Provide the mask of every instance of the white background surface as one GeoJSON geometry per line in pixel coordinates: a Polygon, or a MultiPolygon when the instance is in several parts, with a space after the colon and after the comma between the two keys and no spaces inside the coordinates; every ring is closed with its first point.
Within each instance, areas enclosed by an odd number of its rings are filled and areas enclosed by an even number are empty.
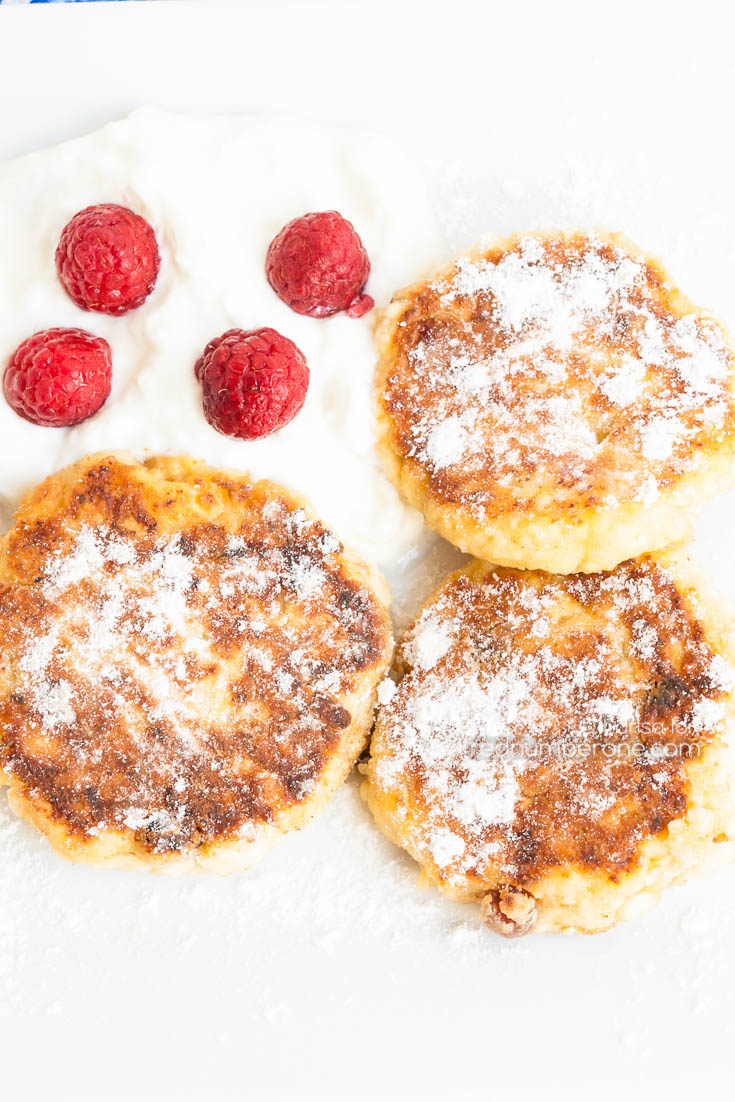
{"type": "MultiPolygon", "coordinates": [[[[81,1099],[232,1099],[289,1096],[554,1097],[565,1086],[564,1097],[731,1097],[735,1028],[735,869],[675,890],[643,920],[595,938],[540,937],[511,945],[486,937],[473,914],[415,889],[413,867],[375,832],[352,783],[318,823],[284,842],[255,872],[226,880],[166,880],[68,867],[0,805],[0,1072],[2,1097],[81,1099]]],[[[528,4],[292,2],[85,5],[0,9],[0,156],[11,156],[89,129],[146,102],[179,109],[286,111],[328,121],[356,122],[393,133],[434,162],[432,177],[451,247],[465,245],[480,231],[592,223],[622,230],[664,259],[688,295],[714,309],[735,330],[734,22],[725,4],[528,4]]],[[[735,495],[708,505],[699,528],[698,555],[734,600],[735,495]]],[[[0,472],[14,462],[0,445],[0,472]]]]}

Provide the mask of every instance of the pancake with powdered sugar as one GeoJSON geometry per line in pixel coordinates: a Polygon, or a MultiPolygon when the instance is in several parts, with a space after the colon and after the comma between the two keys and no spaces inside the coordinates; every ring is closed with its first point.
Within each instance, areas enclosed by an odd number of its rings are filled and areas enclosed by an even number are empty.
{"type": "Polygon", "coordinates": [[[407,501],[423,510],[427,523],[464,551],[504,565],[567,573],[612,568],[620,561],[686,538],[701,501],[729,486],[735,445],[735,356],[721,327],[676,290],[659,264],[617,235],[582,233],[522,234],[460,259],[438,275],[397,294],[378,325],[380,360],[377,375],[381,443],[389,473],[407,501]]]}
{"type": "Polygon", "coordinates": [[[533,930],[601,931],[649,907],[670,884],[733,855],[735,834],[733,747],[735,713],[731,625],[688,560],[665,554],[626,562],[611,572],[565,576],[493,567],[478,561],[449,576],[406,633],[397,649],[396,681],[383,681],[364,790],[379,827],[417,860],[431,882],[454,900],[480,902],[490,927],[510,937],[533,930]]]}
{"type": "Polygon", "coordinates": [[[349,555],[300,500],[279,486],[184,458],[153,458],[141,465],[125,455],[93,456],[47,479],[24,500],[0,549],[0,782],[9,786],[11,807],[37,825],[61,852],[76,861],[168,869],[231,871],[250,865],[268,843],[312,818],[344,779],[363,748],[372,720],[376,685],[386,670],[392,650],[387,588],[377,574],[349,555]]]}

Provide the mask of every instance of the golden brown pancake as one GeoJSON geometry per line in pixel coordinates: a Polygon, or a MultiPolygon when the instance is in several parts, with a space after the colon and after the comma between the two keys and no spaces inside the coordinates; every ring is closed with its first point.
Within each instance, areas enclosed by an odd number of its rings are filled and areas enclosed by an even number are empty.
{"type": "Polygon", "coordinates": [[[371,745],[365,794],[379,826],[418,861],[429,880],[454,900],[480,902],[490,927],[510,937],[535,930],[601,931],[653,904],[666,886],[734,852],[732,736],[735,728],[731,629],[688,560],[664,555],[628,561],[611,572],[566,576],[492,567],[478,561],[449,576],[398,644],[396,683],[386,680],[379,689],[380,707],[371,745]]]}
{"type": "Polygon", "coordinates": [[[735,356],[722,328],[675,289],[660,264],[619,236],[582,233],[522,234],[460,259],[434,277],[397,294],[378,327],[380,358],[377,375],[381,447],[390,475],[407,501],[423,511],[428,524],[464,551],[499,564],[567,573],[612,568],[619,562],[687,537],[700,502],[730,484],[735,442],[735,356]]]}
{"type": "Polygon", "coordinates": [[[0,550],[0,782],[9,785],[11,806],[45,832],[56,848],[73,860],[184,869],[199,867],[228,871],[248,866],[271,840],[311,819],[346,776],[363,747],[372,721],[375,689],[390,660],[392,645],[385,584],[370,568],[350,556],[303,503],[281,487],[185,458],[155,458],[141,464],[124,455],[90,457],[44,481],[22,504],[0,550]]]}

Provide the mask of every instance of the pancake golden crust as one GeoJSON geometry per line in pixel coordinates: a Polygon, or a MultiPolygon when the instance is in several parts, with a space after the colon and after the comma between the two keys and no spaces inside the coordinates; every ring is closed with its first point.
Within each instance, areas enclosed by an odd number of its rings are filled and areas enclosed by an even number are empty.
{"type": "Polygon", "coordinates": [[[0,548],[0,781],[9,785],[12,806],[42,829],[57,848],[75,860],[169,868],[209,867],[221,872],[248,866],[272,839],[310,820],[345,777],[363,747],[372,718],[375,687],[389,663],[392,645],[384,582],[350,556],[299,500],[282,488],[184,458],[154,458],[141,465],[123,455],[92,456],[48,479],[25,500],[0,548]]]}
{"type": "Polygon", "coordinates": [[[626,562],[610,573],[564,576],[492,567],[477,561],[449,576],[401,640],[397,653],[398,684],[383,682],[364,791],[379,826],[419,862],[429,879],[453,899],[482,902],[487,924],[506,935],[537,930],[601,931],[654,903],[663,889],[698,868],[732,854],[735,836],[732,749],[735,715],[730,624],[722,619],[688,560],[663,555],[626,562]]]}
{"type": "Polygon", "coordinates": [[[396,295],[377,328],[380,353],[377,381],[381,447],[392,479],[409,502],[422,510],[428,523],[463,550],[494,563],[566,573],[610,569],[619,562],[686,537],[700,501],[729,485],[735,445],[735,356],[722,329],[673,287],[660,265],[618,235],[541,233],[510,238],[457,261],[443,272],[396,295]]]}

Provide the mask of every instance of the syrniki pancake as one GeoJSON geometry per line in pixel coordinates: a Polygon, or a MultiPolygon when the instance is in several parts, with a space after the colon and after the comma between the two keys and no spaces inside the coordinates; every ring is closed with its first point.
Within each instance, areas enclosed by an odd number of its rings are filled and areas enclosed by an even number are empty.
{"type": "Polygon", "coordinates": [[[460,259],[433,278],[397,293],[378,327],[380,358],[377,381],[381,443],[391,477],[407,500],[423,511],[428,523],[464,551],[499,564],[565,573],[612,568],[619,562],[685,538],[701,501],[729,485],[735,445],[735,357],[722,328],[673,287],[660,265],[618,236],[556,233],[517,236],[460,259]]]}
{"type": "Polygon", "coordinates": [[[0,783],[9,784],[11,807],[42,829],[56,848],[76,861],[229,871],[248,866],[273,839],[311,819],[344,779],[364,746],[372,719],[376,685],[387,669],[392,649],[385,583],[367,567],[349,556],[304,504],[283,488],[187,459],[157,458],[140,465],[124,455],[90,457],[48,479],[25,499],[0,550],[0,783]]]}
{"type": "Polygon", "coordinates": [[[454,900],[480,901],[489,926],[506,935],[555,930],[601,931],[648,908],[667,886],[734,853],[733,761],[735,710],[730,629],[687,560],[663,555],[626,562],[610,573],[564,576],[492,567],[478,561],[449,576],[404,636],[397,653],[398,683],[383,682],[364,790],[379,827],[417,860],[430,880],[454,900]]]}

